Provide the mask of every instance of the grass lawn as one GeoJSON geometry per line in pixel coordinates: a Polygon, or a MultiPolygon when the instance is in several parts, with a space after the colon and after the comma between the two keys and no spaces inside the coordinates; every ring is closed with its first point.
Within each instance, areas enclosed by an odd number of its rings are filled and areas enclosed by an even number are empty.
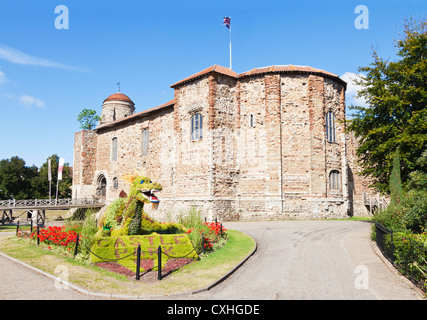
{"type": "Polygon", "coordinates": [[[247,235],[235,230],[227,230],[229,239],[223,247],[200,261],[196,261],[178,271],[167,276],[160,281],[156,280],[144,281],[142,276],[140,281],[127,278],[91,265],[85,264],[49,251],[14,236],[0,236],[0,251],[10,256],[51,274],[56,276],[55,269],[59,266],[67,266],[69,277],[68,281],[92,292],[122,295],[166,295],[175,293],[186,292],[204,288],[220,278],[231,270],[255,248],[255,241],[247,235]]]}

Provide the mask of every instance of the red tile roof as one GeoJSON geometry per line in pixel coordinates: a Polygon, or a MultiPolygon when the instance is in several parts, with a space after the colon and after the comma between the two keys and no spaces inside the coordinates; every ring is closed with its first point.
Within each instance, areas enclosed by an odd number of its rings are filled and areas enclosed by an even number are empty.
{"type": "Polygon", "coordinates": [[[175,104],[175,99],[173,99],[168,102],[164,104],[158,106],[144,111],[139,112],[121,119],[116,120],[102,125],[94,129],[96,131],[100,129],[108,128],[114,126],[119,123],[125,122],[139,117],[145,116],[151,113],[159,110],[165,108],[172,106],[175,104]]]}
{"type": "Polygon", "coordinates": [[[120,93],[115,93],[111,95],[107,98],[103,101],[105,102],[108,101],[119,101],[132,102],[130,103],[134,104],[132,100],[127,96],[119,92],[120,93]]]}
{"type": "Polygon", "coordinates": [[[212,72],[214,72],[226,75],[231,77],[236,78],[240,75],[228,68],[223,67],[218,65],[214,65],[212,66],[207,68],[201,71],[175,83],[171,86],[172,88],[179,85],[202,77],[212,72]]]}
{"type": "Polygon", "coordinates": [[[305,73],[323,75],[332,78],[339,81],[345,85],[347,84],[336,75],[326,71],[306,66],[282,65],[257,68],[251,70],[243,73],[238,74],[230,69],[218,65],[214,65],[201,71],[171,85],[171,89],[177,86],[188,82],[202,77],[212,72],[223,74],[237,79],[255,75],[270,73],[305,73]]]}

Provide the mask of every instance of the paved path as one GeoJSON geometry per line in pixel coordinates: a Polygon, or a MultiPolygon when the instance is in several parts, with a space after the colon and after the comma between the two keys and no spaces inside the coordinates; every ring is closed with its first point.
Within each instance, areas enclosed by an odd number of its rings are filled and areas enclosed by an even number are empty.
{"type": "Polygon", "coordinates": [[[370,239],[371,224],[366,222],[346,221],[276,221],[274,222],[251,222],[227,223],[224,227],[240,230],[252,236],[258,243],[257,253],[252,257],[229,279],[209,291],[193,296],[199,299],[345,299],[351,300],[374,299],[422,299],[420,293],[404,278],[396,273],[392,267],[383,262],[373,249],[370,239]]]}
{"type": "Polygon", "coordinates": [[[44,275],[21,264],[4,257],[0,254],[0,300],[66,300],[87,299],[91,299],[93,298],[79,293],[71,288],[67,288],[59,283],[55,285],[55,281],[51,278],[44,275]]]}
{"type": "MultiPolygon", "coordinates": [[[[241,222],[225,223],[226,228],[240,230],[252,236],[258,242],[258,251],[229,278],[209,291],[196,294],[170,297],[174,299],[270,299],[348,299],[352,300],[369,299],[422,299],[421,295],[407,280],[400,276],[375,253],[369,238],[371,224],[365,222],[345,221],[277,221],[273,222],[241,222]]],[[[53,280],[21,265],[0,256],[0,299],[94,299],[71,289],[56,289],[53,280]]]]}

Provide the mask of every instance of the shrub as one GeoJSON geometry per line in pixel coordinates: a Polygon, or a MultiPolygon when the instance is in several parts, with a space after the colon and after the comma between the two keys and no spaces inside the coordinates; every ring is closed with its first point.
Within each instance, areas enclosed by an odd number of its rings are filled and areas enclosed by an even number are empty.
{"type": "Polygon", "coordinates": [[[415,233],[420,233],[427,229],[427,191],[421,190],[411,190],[407,195],[404,202],[406,208],[407,208],[404,212],[402,221],[406,229],[410,230],[415,233]]]}
{"type": "Polygon", "coordinates": [[[414,281],[424,286],[424,290],[427,283],[427,233],[419,234],[415,234],[407,231],[405,232],[399,232],[394,234],[393,242],[395,262],[403,272],[410,276],[414,281]]]}

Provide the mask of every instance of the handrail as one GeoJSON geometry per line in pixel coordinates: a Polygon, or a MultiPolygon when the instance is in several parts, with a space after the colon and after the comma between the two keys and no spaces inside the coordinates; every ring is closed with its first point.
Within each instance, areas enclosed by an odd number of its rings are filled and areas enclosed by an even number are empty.
{"type": "Polygon", "coordinates": [[[11,208],[20,207],[18,208],[27,207],[48,207],[69,206],[95,205],[101,205],[105,203],[105,200],[101,199],[91,198],[93,199],[84,198],[80,199],[72,198],[68,198],[66,199],[28,199],[18,200],[14,199],[6,200],[0,200],[0,208],[11,208]]]}

